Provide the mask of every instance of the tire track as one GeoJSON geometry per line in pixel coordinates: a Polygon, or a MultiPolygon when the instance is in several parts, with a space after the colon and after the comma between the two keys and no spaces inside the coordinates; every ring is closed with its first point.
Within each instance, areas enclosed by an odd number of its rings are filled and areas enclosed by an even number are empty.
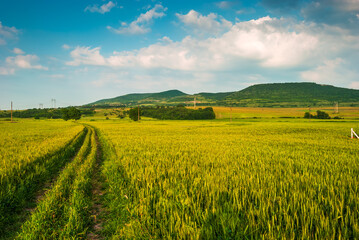
{"type": "Polygon", "coordinates": [[[96,130],[95,131],[95,138],[97,147],[96,160],[94,171],[92,178],[92,203],[91,216],[93,219],[93,225],[91,229],[87,235],[87,239],[96,240],[105,239],[101,236],[101,232],[103,228],[103,219],[102,215],[105,213],[102,203],[103,190],[102,187],[103,178],[101,174],[101,168],[103,159],[102,156],[102,148],[96,130]]]}
{"type": "MultiPolygon", "coordinates": [[[[27,168],[26,174],[23,178],[25,179],[18,184],[23,184],[23,187],[15,185],[15,192],[11,193],[14,195],[22,196],[21,202],[12,202],[10,207],[15,209],[9,213],[3,212],[3,217],[7,217],[7,222],[1,225],[0,234],[0,239],[13,239],[16,234],[20,229],[21,226],[32,213],[45,194],[49,190],[56,179],[61,173],[66,164],[70,162],[74,159],[84,142],[85,137],[87,133],[87,129],[84,129],[77,135],[61,150],[46,158],[42,157],[30,164],[27,168]],[[30,182],[30,177],[33,179],[30,182]],[[38,162],[37,166],[34,165],[38,162]],[[39,161],[43,159],[43,162],[39,161]]],[[[3,198],[0,202],[3,206],[7,205],[3,198]]],[[[15,199],[20,199],[19,196],[15,199]]]]}

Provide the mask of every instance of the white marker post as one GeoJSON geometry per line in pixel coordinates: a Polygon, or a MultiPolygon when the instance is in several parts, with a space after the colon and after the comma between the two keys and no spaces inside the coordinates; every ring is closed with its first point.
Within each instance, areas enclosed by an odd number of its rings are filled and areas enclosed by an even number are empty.
{"type": "Polygon", "coordinates": [[[356,138],[358,138],[359,140],[359,136],[354,132],[353,128],[351,128],[351,139],[353,139],[355,134],[356,138]]]}

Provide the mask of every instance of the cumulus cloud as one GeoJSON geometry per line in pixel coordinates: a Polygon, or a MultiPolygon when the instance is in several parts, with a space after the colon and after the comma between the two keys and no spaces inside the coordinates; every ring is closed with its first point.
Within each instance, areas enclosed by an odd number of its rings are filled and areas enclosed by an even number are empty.
{"type": "Polygon", "coordinates": [[[39,59],[39,57],[35,55],[18,55],[14,57],[7,57],[6,59],[6,63],[10,66],[11,66],[24,69],[33,69],[44,70],[48,70],[48,68],[36,63],[39,59]]]}
{"type": "Polygon", "coordinates": [[[1,21],[0,22],[0,45],[5,45],[7,40],[10,39],[16,38],[19,32],[19,30],[14,27],[8,27],[3,25],[1,21]]]}
{"type": "Polygon", "coordinates": [[[120,34],[128,34],[132,35],[139,34],[144,34],[150,32],[151,30],[148,26],[152,23],[153,19],[160,18],[164,16],[165,16],[165,12],[168,9],[164,7],[160,4],[156,4],[153,8],[142,14],[135,20],[129,24],[128,24],[124,22],[122,23],[122,27],[118,28],[117,29],[110,26],[106,27],[115,33],[120,34]]]}
{"type": "Polygon", "coordinates": [[[312,82],[321,83],[335,82],[337,84],[344,85],[342,84],[350,85],[350,82],[357,80],[359,76],[359,74],[351,70],[346,67],[346,61],[341,58],[337,58],[333,60],[326,60],[323,65],[317,66],[316,68],[300,73],[303,80],[312,82]]]}
{"type": "Polygon", "coordinates": [[[13,51],[15,54],[24,54],[25,52],[18,48],[14,48],[13,51]]]}
{"type": "Polygon", "coordinates": [[[103,14],[111,11],[112,8],[116,6],[116,3],[114,3],[111,1],[110,1],[106,4],[104,4],[100,6],[98,5],[87,6],[84,11],[95,12],[103,14]]]}
{"type": "Polygon", "coordinates": [[[177,13],[176,15],[185,25],[190,27],[196,31],[197,33],[201,33],[206,32],[204,33],[218,34],[222,33],[226,31],[232,27],[232,22],[228,21],[222,17],[217,15],[218,14],[210,13],[209,15],[205,16],[193,10],[189,10],[188,14],[183,15],[177,13]]]}
{"type": "Polygon", "coordinates": [[[237,64],[242,61],[250,60],[255,61],[263,67],[292,67],[305,62],[310,57],[318,45],[319,39],[305,32],[296,32],[282,24],[287,20],[265,17],[260,19],[237,23],[232,26],[230,30],[221,36],[216,38],[209,38],[205,40],[199,40],[188,36],[179,42],[174,42],[167,38],[166,40],[135,51],[115,52],[113,55],[106,58],[100,54],[100,48],[79,47],[70,53],[74,61],[69,62],[68,65],[78,65],[83,64],[122,67],[165,68],[179,70],[184,70],[188,71],[193,70],[212,70],[228,68],[238,68],[237,64]]]}
{"type": "Polygon", "coordinates": [[[70,54],[74,61],[68,62],[66,64],[71,66],[88,65],[105,65],[106,63],[105,59],[100,53],[100,47],[90,49],[90,47],[81,47],[77,46],[70,54]]]}
{"type": "Polygon", "coordinates": [[[353,81],[355,69],[350,70],[347,65],[358,60],[355,51],[359,51],[359,41],[356,35],[352,35],[348,30],[321,24],[298,22],[284,18],[273,18],[267,17],[235,23],[223,34],[202,39],[191,36],[186,37],[180,41],[174,41],[167,37],[162,38],[156,43],[137,50],[116,52],[107,56],[101,55],[100,48],[78,47],[71,52],[72,59],[66,65],[93,65],[107,67],[121,71],[131,71],[135,72],[144,71],[165,71],[186,73],[190,74],[189,78],[194,78],[194,73],[206,73],[218,75],[229,71],[234,76],[239,76],[247,81],[262,82],[269,76],[272,81],[281,77],[285,79],[300,80],[320,82],[327,78],[326,84],[338,82],[349,85],[348,81],[344,81],[345,76],[353,81]],[[261,78],[253,78],[256,74],[260,74],[261,78]],[[328,78],[330,73],[336,78],[328,78]],[[318,66],[318,62],[325,63],[318,66]],[[349,53],[352,59],[348,60],[349,53]]]}

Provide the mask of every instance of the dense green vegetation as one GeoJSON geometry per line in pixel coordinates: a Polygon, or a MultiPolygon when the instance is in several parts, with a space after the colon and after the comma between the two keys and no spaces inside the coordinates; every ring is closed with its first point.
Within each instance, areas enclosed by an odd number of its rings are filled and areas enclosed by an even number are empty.
{"type": "Polygon", "coordinates": [[[359,106],[359,90],[342,88],[326,85],[321,85],[313,83],[275,83],[271,84],[262,84],[254,85],[242,90],[234,92],[212,93],[201,93],[190,95],[177,90],[172,90],[164,92],[158,93],[130,94],[114,98],[101,100],[87,106],[107,106],[124,105],[128,106],[137,105],[169,105],[174,106],[178,104],[183,104],[192,105],[196,96],[197,106],[230,106],[253,107],[292,107],[325,106],[332,106],[337,102],[342,106],[359,106]]]}
{"type": "Polygon", "coordinates": [[[307,112],[304,114],[304,118],[311,119],[311,118],[316,119],[330,119],[330,118],[329,114],[323,111],[318,110],[316,115],[312,115],[311,113],[307,112]]]}
{"type": "Polygon", "coordinates": [[[162,100],[165,100],[176,97],[188,95],[178,90],[171,90],[167,91],[158,93],[146,93],[140,94],[142,93],[129,94],[109,99],[104,99],[90,104],[88,105],[93,105],[97,107],[99,105],[106,105],[110,106],[118,104],[133,105],[150,103],[154,103],[158,102],[162,100]]]}
{"type": "Polygon", "coordinates": [[[61,109],[62,113],[62,119],[64,119],[66,121],[71,119],[75,120],[79,120],[81,117],[81,111],[74,107],[69,107],[71,108],[65,108],[61,109]]]}
{"type": "Polygon", "coordinates": [[[223,100],[226,102],[232,102],[236,105],[242,105],[255,107],[258,106],[265,106],[290,107],[323,106],[332,106],[335,102],[339,102],[342,105],[358,104],[359,98],[359,90],[342,88],[326,85],[321,85],[313,83],[275,83],[273,84],[260,84],[249,87],[241,91],[239,91],[228,96],[223,100]]]}
{"type": "MultiPolygon", "coordinates": [[[[215,114],[212,107],[208,107],[203,109],[201,108],[195,110],[186,108],[184,106],[168,107],[161,107],[144,107],[140,108],[140,116],[149,117],[164,120],[196,120],[215,119],[215,114]]],[[[129,117],[133,120],[137,121],[138,115],[138,108],[133,108],[127,112],[129,112],[129,117]]]]}
{"type": "MultiPolygon", "coordinates": [[[[62,108],[52,109],[48,108],[44,109],[36,109],[38,108],[23,110],[19,110],[13,111],[13,117],[16,118],[33,118],[38,119],[42,118],[53,119],[58,119],[62,118],[73,119],[77,118],[82,115],[90,116],[94,114],[94,108],[78,108],[70,107],[68,108],[62,108]]],[[[10,118],[11,116],[11,112],[9,111],[0,111],[0,118],[10,118]]]]}
{"type": "MultiPolygon", "coordinates": [[[[34,109],[21,110],[13,111],[13,117],[16,118],[43,118],[54,119],[58,119],[62,117],[62,114],[61,109],[38,109],[34,108],[34,109]]],[[[9,111],[0,111],[0,118],[10,118],[11,116],[11,112],[9,111]]]]}

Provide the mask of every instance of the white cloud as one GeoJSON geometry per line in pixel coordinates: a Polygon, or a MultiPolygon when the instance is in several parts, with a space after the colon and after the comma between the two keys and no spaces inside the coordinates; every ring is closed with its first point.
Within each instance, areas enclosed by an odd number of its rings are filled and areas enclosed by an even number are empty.
{"type": "Polygon", "coordinates": [[[108,67],[118,71],[129,71],[138,72],[142,71],[159,72],[169,71],[178,74],[179,78],[184,77],[177,72],[190,74],[188,78],[195,79],[195,73],[199,76],[204,76],[202,72],[218,76],[224,72],[230,72],[234,75],[227,75],[232,79],[241,77],[247,81],[262,82],[266,79],[278,79],[280,75],[285,79],[312,81],[335,84],[336,82],[348,86],[350,81],[354,81],[356,70],[347,68],[348,64],[359,61],[353,51],[359,50],[359,39],[346,30],[336,27],[312,23],[308,24],[283,18],[279,19],[267,17],[257,19],[236,23],[225,33],[219,36],[204,39],[188,36],[180,41],[174,41],[167,37],[163,37],[156,43],[143,48],[131,51],[114,52],[108,56],[101,55],[100,48],[78,47],[71,52],[72,61],[68,62],[67,65],[92,65],[108,67]],[[352,60],[347,61],[339,57],[347,55],[352,52],[352,60]],[[322,66],[318,66],[318,63],[324,63],[322,66]],[[331,79],[330,74],[336,77],[331,79]],[[330,61],[325,59],[336,59],[330,61]]]}
{"type": "Polygon", "coordinates": [[[345,67],[346,61],[340,58],[337,58],[333,60],[326,60],[323,65],[321,65],[311,70],[305,71],[300,74],[303,80],[312,82],[321,83],[330,83],[334,82],[342,85],[355,80],[359,78],[359,74],[354,72],[350,70],[345,67]]]}
{"type": "Polygon", "coordinates": [[[100,47],[90,49],[90,47],[77,47],[70,53],[73,60],[73,61],[65,63],[68,65],[75,66],[83,65],[81,64],[88,65],[106,65],[106,61],[104,57],[100,55],[100,47]]]}
{"type": "Polygon", "coordinates": [[[0,75],[13,75],[15,73],[15,69],[14,68],[10,68],[0,67],[0,75]]]}
{"type": "Polygon", "coordinates": [[[64,44],[62,46],[63,49],[68,50],[72,47],[68,46],[70,45],[64,44]]]}
{"type": "Polygon", "coordinates": [[[25,52],[18,48],[14,48],[13,51],[15,54],[24,54],[25,52]]]}
{"type": "Polygon", "coordinates": [[[256,20],[238,23],[232,27],[230,31],[226,33],[220,38],[212,40],[211,48],[212,52],[222,52],[224,55],[248,59],[260,61],[260,65],[267,67],[289,67],[299,65],[310,56],[315,49],[318,43],[318,38],[305,32],[295,32],[283,24],[287,20],[264,17],[256,20]]]}
{"type": "Polygon", "coordinates": [[[350,88],[357,89],[359,89],[359,81],[355,81],[350,84],[350,88]]]}
{"type": "Polygon", "coordinates": [[[36,66],[35,61],[36,63],[39,59],[39,57],[35,55],[18,55],[14,57],[7,57],[6,60],[7,64],[8,64],[15,67],[25,69],[33,69],[44,70],[48,70],[48,68],[38,64],[36,66]]]}
{"type": "Polygon", "coordinates": [[[359,14],[356,14],[356,16],[359,20],[359,14]]]}
{"type": "Polygon", "coordinates": [[[150,32],[149,24],[151,23],[153,19],[160,18],[164,16],[165,16],[165,11],[167,11],[167,8],[165,8],[160,4],[156,4],[153,8],[142,14],[134,21],[127,25],[127,24],[123,22],[121,27],[117,29],[113,28],[114,27],[109,26],[106,28],[118,34],[128,34],[132,35],[139,34],[144,34],[150,32]]]}
{"type": "Polygon", "coordinates": [[[14,27],[9,27],[2,25],[2,23],[0,20],[0,45],[5,45],[7,39],[11,39],[16,38],[19,32],[19,30],[14,27]]]}
{"type": "Polygon", "coordinates": [[[110,1],[106,4],[104,4],[100,6],[97,5],[87,6],[84,11],[97,12],[103,14],[111,11],[112,8],[116,6],[116,4],[111,1],[110,1]]]}
{"type": "Polygon", "coordinates": [[[192,28],[199,33],[204,32],[213,34],[217,34],[222,33],[226,31],[232,27],[232,23],[228,21],[222,17],[217,15],[218,14],[210,13],[209,15],[205,16],[193,10],[190,10],[187,15],[182,15],[177,13],[176,16],[186,25],[192,28]]]}

